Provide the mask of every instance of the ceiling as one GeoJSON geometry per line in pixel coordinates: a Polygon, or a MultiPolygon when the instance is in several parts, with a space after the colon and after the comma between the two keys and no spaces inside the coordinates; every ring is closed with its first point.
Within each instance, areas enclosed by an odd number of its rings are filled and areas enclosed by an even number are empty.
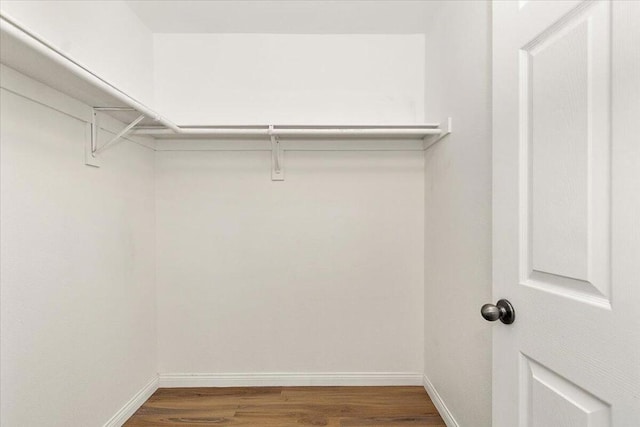
{"type": "Polygon", "coordinates": [[[228,1],[217,0],[201,1],[185,0],[177,1],[130,0],[126,2],[151,31],[155,33],[268,33],[291,34],[412,34],[425,32],[428,19],[439,2],[424,0],[373,1],[335,0],[245,0],[228,1]]]}

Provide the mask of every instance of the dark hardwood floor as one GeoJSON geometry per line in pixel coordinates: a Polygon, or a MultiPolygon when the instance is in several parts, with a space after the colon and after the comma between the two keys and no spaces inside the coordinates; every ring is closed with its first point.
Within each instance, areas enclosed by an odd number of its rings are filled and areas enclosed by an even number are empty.
{"type": "Polygon", "coordinates": [[[403,386],[399,387],[241,387],[219,388],[186,388],[158,389],[124,425],[128,427],[170,426],[183,427],[224,426],[284,427],[291,426],[367,427],[396,426],[446,426],[422,387],[403,386]]]}

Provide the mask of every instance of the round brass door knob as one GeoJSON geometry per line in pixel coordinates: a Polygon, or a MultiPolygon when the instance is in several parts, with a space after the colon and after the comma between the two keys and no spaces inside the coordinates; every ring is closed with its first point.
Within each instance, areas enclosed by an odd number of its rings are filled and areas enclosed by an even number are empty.
{"type": "Polygon", "coordinates": [[[481,309],[481,313],[482,317],[488,321],[494,321],[499,320],[505,324],[512,324],[515,320],[515,311],[512,305],[508,300],[504,299],[500,299],[495,305],[491,304],[487,304],[483,305],[481,309]]]}

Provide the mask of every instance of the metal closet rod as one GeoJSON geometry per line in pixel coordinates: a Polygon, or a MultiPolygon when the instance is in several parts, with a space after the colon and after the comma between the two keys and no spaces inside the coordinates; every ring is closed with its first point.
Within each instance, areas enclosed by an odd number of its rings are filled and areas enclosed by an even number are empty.
{"type": "MultiPolygon", "coordinates": [[[[180,128],[184,133],[197,135],[254,136],[324,136],[322,135],[363,136],[388,135],[416,136],[437,135],[442,134],[442,130],[434,127],[402,127],[394,128],[393,126],[385,128],[379,127],[352,127],[346,126],[308,128],[308,126],[302,126],[298,128],[291,126],[285,128],[271,127],[257,128],[253,126],[242,127],[238,126],[233,128],[225,127],[206,127],[180,128]]],[[[134,130],[134,134],[147,135],[170,135],[174,133],[169,129],[152,128],[141,127],[134,130]]]]}
{"type": "MultiPolygon", "coordinates": [[[[339,135],[352,136],[363,135],[423,135],[440,135],[444,133],[437,125],[417,126],[402,126],[385,128],[380,126],[333,127],[291,126],[280,128],[273,126],[268,126],[256,128],[256,126],[238,127],[181,127],[120,90],[50,44],[38,35],[32,32],[16,20],[0,12],[0,26],[1,30],[21,41],[36,51],[65,68],[71,73],[103,91],[127,107],[100,107],[95,110],[124,110],[130,108],[155,121],[167,129],[151,128],[135,128],[135,134],[158,135],[183,134],[198,135],[221,135],[266,136],[339,135]]],[[[135,125],[141,120],[136,119],[135,125]]],[[[133,130],[133,125],[127,131],[133,130]]]]}

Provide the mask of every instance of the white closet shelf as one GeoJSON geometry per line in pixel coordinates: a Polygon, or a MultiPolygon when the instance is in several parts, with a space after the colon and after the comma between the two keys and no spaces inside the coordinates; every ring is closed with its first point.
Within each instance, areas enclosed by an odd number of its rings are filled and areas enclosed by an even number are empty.
{"type": "Polygon", "coordinates": [[[438,124],[404,125],[342,125],[275,125],[191,126],[179,127],[179,133],[169,128],[144,126],[136,127],[133,133],[152,136],[156,138],[182,139],[187,138],[214,138],[218,137],[255,138],[269,137],[290,138],[373,138],[420,139],[432,136],[436,137],[442,135],[443,131],[438,124]]]}
{"type": "Polygon", "coordinates": [[[0,52],[0,62],[28,76],[77,99],[93,107],[93,123],[91,137],[87,144],[85,161],[89,165],[98,166],[97,156],[106,148],[116,144],[129,134],[146,135],[158,139],[186,139],[247,138],[266,138],[271,140],[276,176],[280,168],[281,156],[280,139],[320,139],[324,138],[343,139],[423,139],[425,149],[451,133],[451,117],[444,123],[392,125],[268,125],[226,126],[222,125],[180,126],[158,113],[91,71],[6,14],[0,13],[0,34],[2,41],[0,52]],[[99,113],[110,115],[128,125],[112,139],[102,144],[98,143],[99,113]]]}
{"type": "Polygon", "coordinates": [[[315,138],[330,137],[355,138],[434,139],[447,133],[449,128],[443,130],[438,123],[398,125],[266,125],[230,126],[222,125],[180,126],[138,101],[74,60],[12,18],[0,13],[0,31],[2,38],[2,48],[0,52],[0,60],[10,67],[69,95],[89,105],[100,107],[96,109],[127,123],[133,123],[140,115],[144,116],[137,126],[131,129],[132,133],[148,135],[157,138],[185,139],[189,138],[248,137],[276,136],[281,138],[294,137],[315,138]]]}

